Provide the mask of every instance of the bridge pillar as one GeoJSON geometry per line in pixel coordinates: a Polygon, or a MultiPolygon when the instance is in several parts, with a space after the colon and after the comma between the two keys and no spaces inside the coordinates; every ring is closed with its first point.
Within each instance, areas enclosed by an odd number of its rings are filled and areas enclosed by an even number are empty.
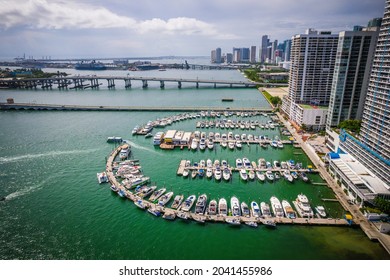
{"type": "Polygon", "coordinates": [[[199,88],[199,82],[196,82],[196,88],[199,88]]]}
{"type": "Polygon", "coordinates": [[[108,84],[108,88],[111,88],[115,87],[115,83],[114,79],[107,79],[108,84]]]}
{"type": "Polygon", "coordinates": [[[160,81],[160,88],[163,89],[165,88],[165,84],[164,81],[160,81]]]}
{"type": "Polygon", "coordinates": [[[234,87],[232,86],[234,85],[230,84],[230,88],[234,87]]]}
{"type": "Polygon", "coordinates": [[[148,81],[146,80],[142,80],[142,84],[143,82],[142,88],[147,88],[148,86],[148,81]]]}
{"type": "Polygon", "coordinates": [[[125,87],[126,89],[131,88],[132,84],[131,86],[131,80],[129,79],[125,79],[125,87]]]}
{"type": "Polygon", "coordinates": [[[214,88],[216,88],[217,87],[215,82],[214,84],[214,88]]]}
{"type": "Polygon", "coordinates": [[[180,81],[178,81],[178,87],[180,90],[182,86],[182,82],[180,81]]]}

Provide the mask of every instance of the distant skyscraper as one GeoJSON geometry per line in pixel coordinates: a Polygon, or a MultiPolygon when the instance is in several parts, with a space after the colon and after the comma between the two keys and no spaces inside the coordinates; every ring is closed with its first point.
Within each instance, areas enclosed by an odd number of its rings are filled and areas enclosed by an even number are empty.
{"type": "Polygon", "coordinates": [[[377,31],[345,31],[339,33],[339,41],[335,64],[333,79],[327,122],[327,127],[333,127],[338,125],[341,121],[349,119],[361,119],[362,115],[363,107],[366,95],[372,62],[379,30],[377,31]]]}
{"type": "Polygon", "coordinates": [[[375,18],[373,19],[372,19],[369,21],[367,26],[368,28],[373,27],[380,27],[382,22],[382,18],[375,18]]]}
{"type": "Polygon", "coordinates": [[[222,54],[221,52],[221,48],[216,48],[216,52],[215,63],[221,63],[222,54]]]}
{"type": "Polygon", "coordinates": [[[250,61],[251,63],[255,63],[256,61],[256,46],[251,46],[250,55],[250,61]]]}
{"type": "Polygon", "coordinates": [[[271,43],[271,55],[270,60],[271,58],[271,63],[275,63],[276,61],[276,52],[278,44],[278,40],[275,40],[275,41],[271,43]]]}
{"type": "Polygon", "coordinates": [[[241,53],[241,58],[240,62],[249,62],[250,60],[250,49],[248,48],[242,48],[240,49],[241,53]]]}
{"type": "Polygon", "coordinates": [[[241,49],[239,48],[233,48],[233,62],[236,63],[240,62],[241,60],[241,49]]]}
{"type": "Polygon", "coordinates": [[[291,51],[291,46],[292,42],[291,39],[289,39],[284,41],[284,61],[290,61],[291,51]]]}
{"type": "Polygon", "coordinates": [[[260,62],[262,63],[266,62],[267,57],[267,53],[269,42],[268,35],[263,35],[262,38],[261,48],[260,55],[260,62]]]}
{"type": "Polygon", "coordinates": [[[233,61],[233,54],[231,53],[227,53],[226,56],[226,63],[232,63],[233,61]]]}
{"type": "Polygon", "coordinates": [[[216,52],[217,51],[213,50],[211,52],[211,61],[210,59],[211,63],[216,63],[216,52]]]}

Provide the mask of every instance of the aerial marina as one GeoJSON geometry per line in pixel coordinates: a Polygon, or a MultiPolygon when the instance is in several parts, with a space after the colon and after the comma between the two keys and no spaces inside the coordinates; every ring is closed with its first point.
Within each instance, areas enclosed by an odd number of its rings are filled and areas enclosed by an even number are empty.
{"type": "MultiPolygon", "coordinates": [[[[302,193],[297,194],[296,200],[290,201],[273,196],[269,200],[259,201],[242,201],[236,196],[217,198],[210,197],[205,193],[196,195],[196,192],[187,196],[150,183],[152,179],[144,175],[139,160],[133,159],[130,144],[126,141],[115,148],[107,160],[106,171],[96,174],[100,183],[109,182],[111,190],[132,201],[139,208],[147,211],[157,217],[162,217],[167,220],[173,220],[177,218],[187,220],[193,220],[199,223],[212,222],[224,222],[234,226],[245,225],[256,228],[260,224],[273,228],[279,223],[285,224],[324,225],[349,225],[348,221],[339,217],[329,217],[322,205],[311,205],[307,196],[302,193]]],[[[297,162],[293,159],[283,160],[243,157],[231,162],[227,159],[217,158],[197,159],[199,160],[182,159],[175,174],[189,180],[198,179],[219,182],[231,183],[234,178],[233,174],[238,173],[239,180],[246,182],[258,182],[262,184],[270,183],[277,184],[280,179],[291,184],[296,180],[311,184],[308,174],[318,172],[310,165],[304,166],[303,162],[297,162]]],[[[151,142],[153,146],[158,147],[162,145],[187,147],[189,151],[197,150],[201,151],[214,149],[213,144],[225,141],[236,144],[241,141],[246,141],[248,146],[252,144],[257,144],[256,149],[267,149],[267,144],[277,150],[283,149],[283,144],[294,144],[294,139],[282,140],[277,136],[272,138],[256,134],[239,134],[231,131],[227,133],[198,131],[188,132],[173,129],[166,131],[159,131],[154,134],[151,142]],[[276,141],[275,147],[271,144],[276,141]]],[[[153,122],[149,121],[145,126],[136,126],[132,132],[133,136],[150,134],[154,127],[163,128],[173,122],[203,118],[215,119],[224,116],[232,116],[232,112],[202,112],[190,114],[181,114],[153,122]]],[[[222,123],[233,124],[232,129],[242,129],[239,123],[250,125],[261,125],[258,120],[237,121],[227,120],[222,123]]],[[[249,114],[243,113],[235,113],[240,117],[250,118],[259,115],[268,117],[267,114],[253,112],[249,114]]],[[[266,124],[272,124],[274,128],[280,129],[278,122],[273,118],[266,124]]],[[[241,149],[236,147],[236,152],[241,153],[241,149]]],[[[223,129],[220,122],[219,125],[219,129],[223,129]]],[[[225,150],[222,144],[220,149],[225,150]]]]}

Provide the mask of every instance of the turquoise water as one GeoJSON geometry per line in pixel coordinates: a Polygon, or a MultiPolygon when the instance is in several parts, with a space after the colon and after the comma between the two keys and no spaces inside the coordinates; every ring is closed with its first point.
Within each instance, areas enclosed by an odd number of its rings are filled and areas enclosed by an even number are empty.
{"type": "MultiPolygon", "coordinates": [[[[324,204],[320,199],[332,197],[332,193],[327,187],[309,184],[298,181],[290,184],[281,179],[276,183],[242,182],[235,173],[232,182],[227,183],[204,179],[185,179],[175,175],[180,160],[225,159],[232,165],[237,157],[248,157],[251,161],[263,157],[267,160],[284,160],[292,158],[306,165],[311,163],[300,151],[286,144],[283,151],[244,146],[240,152],[225,150],[218,147],[213,151],[195,152],[184,150],[164,151],[154,147],[149,138],[130,136],[134,125],[175,113],[139,112],[63,112],[1,111],[0,116],[0,197],[6,197],[6,201],[0,203],[0,259],[389,259],[388,255],[380,245],[369,240],[360,229],[346,227],[294,226],[282,225],[273,230],[262,227],[255,229],[247,227],[233,228],[225,224],[208,223],[204,225],[180,220],[170,221],[155,217],[137,208],[131,203],[113,194],[108,185],[98,185],[95,174],[105,169],[105,158],[116,145],[106,143],[107,136],[121,136],[132,143],[133,157],[139,159],[145,173],[157,185],[185,195],[206,193],[210,199],[224,197],[228,200],[233,194],[243,201],[268,201],[272,195],[292,201],[301,191],[309,197],[313,205],[324,204]]],[[[97,91],[74,92],[64,91],[0,91],[1,102],[11,96],[17,99],[35,99],[39,102],[49,99],[54,103],[70,102],[88,103],[105,101],[111,104],[125,100],[145,100],[145,93],[142,89],[127,91],[119,89],[112,91],[102,89],[97,91]]],[[[146,101],[157,107],[161,101],[155,97],[162,94],[170,95],[169,104],[198,104],[210,100],[219,101],[215,94],[232,95],[244,104],[250,104],[254,100],[263,107],[268,103],[254,89],[226,89],[188,90],[188,95],[176,89],[160,90],[151,88],[152,96],[146,101]],[[198,99],[193,96],[204,93],[198,99]]],[[[327,201],[325,205],[331,217],[342,217],[344,209],[337,203],[327,201]]],[[[173,124],[168,128],[195,131],[195,119],[173,124]]],[[[278,130],[262,131],[256,129],[256,134],[280,135],[278,130]]],[[[311,174],[312,181],[321,182],[321,177],[311,174]]],[[[256,117],[265,121],[266,117],[256,117]]]]}

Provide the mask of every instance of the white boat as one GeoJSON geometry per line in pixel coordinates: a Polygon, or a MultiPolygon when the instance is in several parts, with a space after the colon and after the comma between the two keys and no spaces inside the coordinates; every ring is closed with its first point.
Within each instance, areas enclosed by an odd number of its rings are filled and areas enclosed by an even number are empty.
{"type": "Polygon", "coordinates": [[[221,141],[220,143],[222,148],[226,148],[227,146],[227,141],[221,141]]]}
{"type": "Polygon", "coordinates": [[[189,219],[190,215],[188,212],[178,211],[176,215],[177,217],[182,219],[187,220],[189,219]]]}
{"type": "Polygon", "coordinates": [[[245,202],[241,202],[241,210],[242,216],[247,217],[251,216],[250,215],[250,211],[248,206],[245,202]]]}
{"type": "Polygon", "coordinates": [[[191,148],[192,150],[196,150],[198,147],[198,143],[199,143],[197,139],[194,138],[191,143],[191,148]]]}
{"type": "Polygon", "coordinates": [[[222,198],[219,200],[218,207],[218,214],[223,216],[227,216],[228,212],[227,203],[226,199],[222,198]]]}
{"type": "Polygon", "coordinates": [[[119,154],[119,156],[120,160],[124,160],[127,159],[130,153],[130,149],[129,145],[124,145],[121,150],[119,154]]]}
{"type": "Polygon", "coordinates": [[[178,209],[182,202],[184,197],[183,195],[176,195],[173,202],[171,206],[172,209],[178,209]]]}
{"type": "Polygon", "coordinates": [[[154,208],[148,208],[148,209],[147,211],[153,215],[157,217],[161,216],[161,212],[154,208]]]}
{"type": "Polygon", "coordinates": [[[254,171],[253,170],[249,170],[248,172],[248,176],[250,180],[254,180],[256,176],[254,171]]]}
{"type": "Polygon", "coordinates": [[[227,217],[226,219],[225,217],[225,222],[229,224],[234,226],[238,226],[241,225],[240,219],[235,217],[227,217]]]}
{"type": "Polygon", "coordinates": [[[270,228],[276,228],[276,223],[274,221],[270,220],[266,220],[261,222],[266,226],[270,228]]]}
{"type": "Polygon", "coordinates": [[[283,161],[281,163],[281,169],[287,169],[288,167],[287,162],[283,161]]]}
{"type": "Polygon", "coordinates": [[[176,214],[173,212],[171,212],[167,213],[167,212],[161,217],[167,220],[174,220],[176,218],[176,214]]]}
{"type": "Polygon", "coordinates": [[[248,158],[243,158],[242,160],[244,167],[248,169],[251,168],[251,163],[248,158]]]}
{"type": "Polygon", "coordinates": [[[308,182],[309,180],[309,179],[306,174],[305,172],[301,172],[300,175],[302,179],[304,182],[308,182]]]}
{"type": "Polygon", "coordinates": [[[318,214],[321,218],[326,218],[327,214],[326,214],[324,206],[316,206],[315,209],[318,214]]]}
{"type": "Polygon", "coordinates": [[[139,200],[134,201],[134,204],[139,208],[144,210],[146,207],[146,205],[142,199],[137,199],[139,200]]]}
{"type": "Polygon", "coordinates": [[[241,214],[240,208],[239,201],[234,195],[231,199],[230,203],[231,205],[231,211],[233,216],[240,216],[241,214]]]}
{"type": "Polygon", "coordinates": [[[264,158],[259,158],[258,163],[258,167],[261,169],[265,169],[266,167],[266,162],[264,158]]]}
{"type": "Polygon", "coordinates": [[[272,172],[273,171],[267,170],[269,171],[265,171],[267,172],[265,173],[268,180],[273,181],[274,180],[274,176],[272,172]]]}
{"type": "Polygon", "coordinates": [[[196,197],[195,195],[192,195],[188,197],[182,204],[180,208],[183,211],[188,212],[191,208],[193,205],[195,201],[196,197]]]}
{"type": "Polygon", "coordinates": [[[245,223],[245,224],[251,227],[256,228],[258,227],[258,224],[256,222],[252,221],[248,221],[246,222],[245,223]]]}
{"type": "Polygon", "coordinates": [[[206,140],[203,138],[202,138],[199,143],[199,149],[201,150],[205,150],[206,146],[206,140]]]}
{"type": "Polygon", "coordinates": [[[290,204],[287,200],[282,200],[282,205],[284,212],[284,213],[287,218],[294,219],[296,218],[296,213],[293,209],[290,204]]]}
{"type": "Polygon", "coordinates": [[[281,166],[280,165],[279,161],[275,160],[273,163],[274,170],[275,169],[280,169],[281,166]]]}
{"type": "Polygon", "coordinates": [[[310,218],[314,216],[314,214],[307,197],[303,194],[299,194],[296,200],[296,201],[293,202],[298,213],[301,217],[305,218],[309,217],[310,218]]]}
{"type": "Polygon", "coordinates": [[[251,204],[251,215],[256,218],[259,218],[261,216],[261,212],[258,204],[256,203],[258,202],[252,201],[251,204]]]}
{"type": "Polygon", "coordinates": [[[157,199],[162,195],[165,193],[166,189],[167,188],[162,188],[158,190],[153,192],[149,199],[151,201],[153,201],[157,199]]]}
{"type": "Polygon", "coordinates": [[[240,172],[239,173],[242,180],[247,181],[248,177],[248,175],[245,169],[240,169],[240,172]]]}
{"type": "Polygon", "coordinates": [[[264,182],[265,180],[265,176],[263,172],[257,171],[256,172],[256,176],[260,182],[261,181],[264,182]]]}
{"type": "Polygon", "coordinates": [[[243,168],[242,160],[239,158],[237,158],[236,161],[236,168],[239,169],[243,168]]]}
{"type": "Polygon", "coordinates": [[[153,145],[160,145],[164,134],[163,132],[157,132],[154,137],[153,140],[153,145]]]}
{"type": "Polygon", "coordinates": [[[199,167],[203,168],[207,165],[206,164],[205,160],[200,160],[199,165],[199,167]]]}
{"type": "Polygon", "coordinates": [[[171,198],[172,198],[173,194],[173,192],[169,192],[165,194],[160,197],[158,201],[158,205],[163,206],[168,203],[171,198]]]}
{"type": "Polygon", "coordinates": [[[277,147],[281,149],[284,147],[282,141],[277,141],[277,147]]]}
{"type": "Polygon", "coordinates": [[[223,168],[227,168],[228,166],[228,164],[226,160],[222,160],[221,163],[221,165],[223,168]]]}
{"type": "Polygon", "coordinates": [[[99,184],[103,183],[107,183],[109,181],[107,176],[106,172],[100,172],[102,173],[97,173],[97,179],[99,184]]]}
{"type": "Polygon", "coordinates": [[[146,187],[142,189],[137,195],[142,198],[144,198],[148,196],[153,192],[155,191],[157,187],[155,186],[149,186],[151,187],[145,186],[146,187]]]}
{"type": "Polygon", "coordinates": [[[235,146],[235,143],[233,141],[229,141],[228,144],[229,149],[233,150],[235,146]]]}
{"type": "Polygon", "coordinates": [[[207,168],[211,168],[213,166],[212,161],[211,159],[207,159],[206,164],[207,168]]]}
{"type": "Polygon", "coordinates": [[[229,169],[227,168],[225,168],[222,173],[223,178],[225,181],[229,181],[231,177],[231,173],[229,169]]]}
{"type": "Polygon", "coordinates": [[[298,179],[298,175],[297,172],[293,171],[290,172],[292,173],[290,173],[293,178],[294,179],[298,179]]]}
{"type": "Polygon", "coordinates": [[[187,177],[189,176],[189,170],[188,169],[184,169],[182,176],[186,178],[187,177]]]}
{"type": "Polygon", "coordinates": [[[203,194],[199,196],[197,201],[196,203],[195,210],[195,214],[204,214],[206,209],[207,203],[207,195],[205,194],[203,194]]]}
{"type": "Polygon", "coordinates": [[[237,142],[236,140],[235,146],[239,149],[243,148],[242,147],[242,143],[239,139],[237,142]]]}
{"type": "Polygon", "coordinates": [[[217,204],[216,200],[211,200],[209,204],[208,210],[208,214],[211,215],[216,215],[217,213],[217,204]]]}
{"type": "Polygon", "coordinates": [[[199,170],[196,169],[192,170],[191,174],[191,178],[193,179],[198,175],[198,171],[199,170]]]}
{"type": "Polygon", "coordinates": [[[219,179],[220,181],[222,177],[222,173],[220,168],[218,168],[220,167],[216,168],[214,172],[214,176],[215,180],[219,181],[219,179]]]}
{"type": "Polygon", "coordinates": [[[293,182],[293,178],[289,170],[284,170],[283,174],[286,179],[290,182],[293,182]]]}
{"type": "Polygon", "coordinates": [[[114,185],[114,184],[110,186],[110,189],[114,192],[118,192],[119,189],[114,185]]]}
{"type": "Polygon", "coordinates": [[[211,179],[213,175],[213,173],[212,168],[208,167],[206,170],[206,177],[209,179],[211,179]]]}
{"type": "Polygon", "coordinates": [[[214,144],[213,140],[209,139],[207,143],[207,145],[208,149],[212,150],[214,148],[214,144]]]}
{"type": "Polygon", "coordinates": [[[276,217],[284,217],[284,214],[282,206],[279,200],[279,199],[274,196],[273,195],[270,199],[272,209],[275,216],[276,217]]]}

